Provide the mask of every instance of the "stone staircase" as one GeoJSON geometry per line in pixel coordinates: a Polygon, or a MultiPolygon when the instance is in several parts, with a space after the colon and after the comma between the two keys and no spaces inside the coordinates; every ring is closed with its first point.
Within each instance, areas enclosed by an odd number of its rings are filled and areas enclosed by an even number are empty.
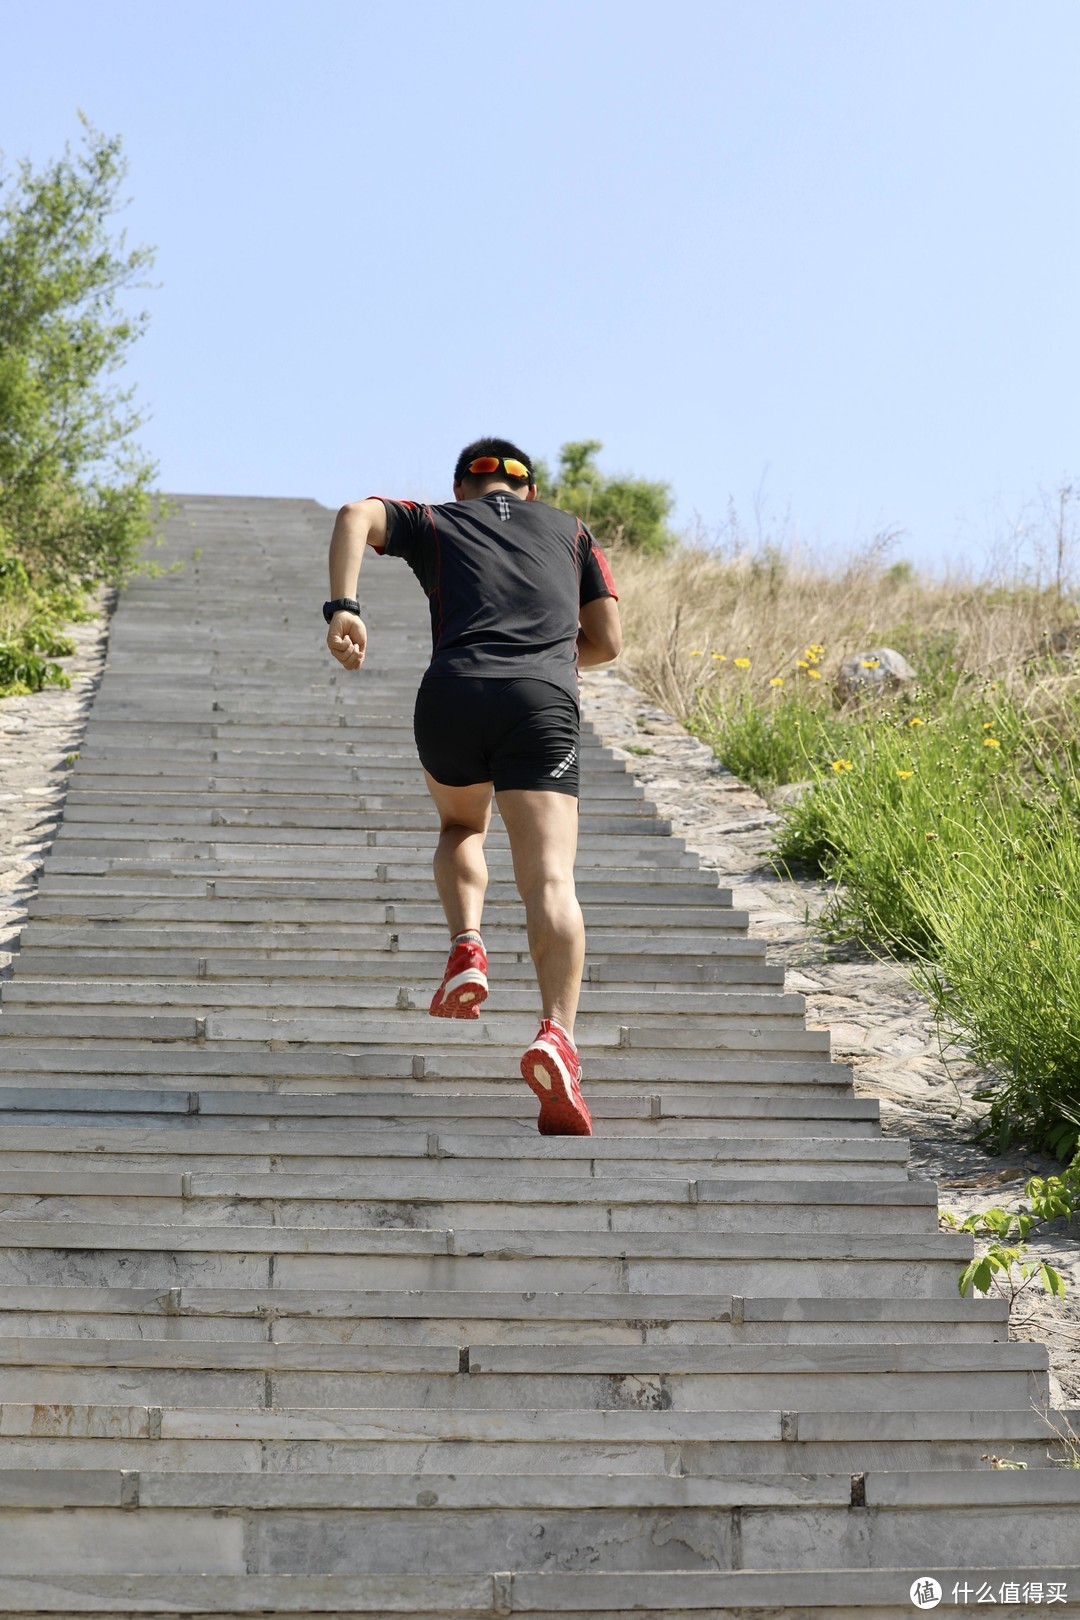
{"type": "Polygon", "coordinates": [[[0,1615],[457,1616],[910,1616],[912,1581],[935,1575],[948,1613],[985,1613],[976,1589],[1017,1583],[1013,1614],[1080,1601],[1080,1469],[1065,1467],[1042,1347],[1009,1342],[1003,1308],[956,1292],[970,1238],[937,1230],[935,1188],[908,1176],[904,1145],[881,1137],[875,1103],[853,1097],[850,1079],[730,902],[595,738],[586,738],[579,877],[590,940],[580,1036],[594,1138],[542,1139],[516,1061],[535,1030],[537,1003],[504,835],[493,831],[486,936],[493,966],[490,1011],[477,1026],[430,1020],[425,1007],[445,961],[445,930],[429,874],[434,822],[412,749],[411,703],[428,645],[426,603],[404,565],[368,559],[362,580],[373,650],[359,677],[331,663],[318,618],[329,515],[309,501],[180,499],[161,558],[184,569],[130,587],[113,623],[108,668],[0,1015],[0,1615]]]}

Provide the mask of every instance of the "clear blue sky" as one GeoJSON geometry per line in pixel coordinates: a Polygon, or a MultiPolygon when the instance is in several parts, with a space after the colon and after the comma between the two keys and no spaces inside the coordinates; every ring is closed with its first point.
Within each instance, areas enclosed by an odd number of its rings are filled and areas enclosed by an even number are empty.
{"type": "Polygon", "coordinates": [[[164,487],[180,491],[313,496],[331,505],[372,491],[444,499],[459,445],[481,431],[503,432],[548,459],[571,437],[603,440],[602,466],[670,480],[681,521],[720,525],[732,497],[750,528],[758,492],[767,515],[840,550],[886,526],[907,531],[899,551],[920,561],[979,553],[1026,503],[1080,469],[1080,5],[1058,0],[542,0],[506,7],[451,0],[0,0],[5,62],[0,141],[7,158],[47,159],[78,134],[76,109],[124,139],[130,160],[128,238],[158,245],[151,329],[132,361],[164,487]]]}

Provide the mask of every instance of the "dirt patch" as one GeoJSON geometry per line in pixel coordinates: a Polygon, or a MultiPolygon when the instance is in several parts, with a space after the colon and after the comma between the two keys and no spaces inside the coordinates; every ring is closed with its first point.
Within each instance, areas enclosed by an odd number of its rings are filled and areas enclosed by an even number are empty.
{"type": "Polygon", "coordinates": [[[65,628],[75,643],[75,654],[57,661],[73,680],[70,689],[49,688],[38,694],[0,699],[0,978],[10,976],[11,962],[44,859],[61,820],[71,769],[70,756],[78,752],[105,661],[109,619],[115,600],[114,592],[99,597],[100,616],[65,628]]]}

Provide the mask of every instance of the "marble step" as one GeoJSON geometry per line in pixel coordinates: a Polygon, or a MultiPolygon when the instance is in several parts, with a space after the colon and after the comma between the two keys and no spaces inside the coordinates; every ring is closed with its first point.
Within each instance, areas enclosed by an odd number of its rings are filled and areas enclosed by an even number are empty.
{"type": "MultiPolygon", "coordinates": [[[[24,951],[40,946],[62,951],[87,947],[146,951],[177,950],[189,942],[206,959],[239,952],[294,953],[301,960],[332,952],[350,954],[358,971],[371,956],[415,953],[438,964],[440,971],[446,960],[446,925],[440,930],[401,923],[308,926],[272,922],[266,927],[176,919],[169,928],[145,925],[136,911],[127,918],[95,923],[29,921],[21,936],[24,951]]],[[[585,971],[595,964],[627,973],[632,960],[678,974],[682,971],[723,972],[729,963],[764,963],[765,946],[738,931],[730,934],[711,930],[702,937],[685,928],[650,935],[647,954],[629,949],[633,941],[621,927],[590,924],[585,971]]],[[[501,924],[486,942],[490,959],[496,963],[512,955],[524,963],[529,958],[524,927],[501,924]]]]}
{"type": "MultiPolygon", "coordinates": [[[[162,933],[160,946],[134,951],[131,930],[116,942],[74,950],[63,945],[24,945],[18,956],[17,985],[41,978],[63,983],[70,979],[130,978],[153,972],[164,980],[234,980],[238,979],[344,981],[354,985],[388,982],[433,986],[439,983],[446,963],[446,951],[384,948],[331,951],[264,948],[261,952],[207,948],[204,955],[173,949],[175,936],[162,933]]],[[[641,958],[588,952],[585,968],[585,986],[618,987],[623,995],[700,987],[736,987],[747,993],[783,992],[784,968],[766,965],[762,956],[717,955],[701,961],[655,954],[645,967],[641,958]]],[[[490,982],[535,987],[535,970],[525,953],[490,948],[490,982]]]]}
{"type": "MultiPolygon", "coordinates": [[[[177,815],[159,818],[172,822],[211,824],[214,810],[243,814],[287,811],[334,816],[345,829],[360,824],[346,818],[360,814],[380,816],[390,837],[401,837],[408,829],[421,825],[430,833],[434,824],[430,799],[419,777],[402,784],[344,754],[337,769],[299,769],[268,761],[240,761],[201,766],[193,761],[189,770],[171,774],[151,757],[128,761],[121,768],[107,760],[81,759],[72,774],[73,809],[81,812],[75,820],[111,820],[100,812],[116,806],[174,806],[177,815]],[[97,808],[98,814],[88,818],[82,813],[97,808]]],[[[637,788],[610,776],[592,781],[579,809],[581,835],[598,837],[600,819],[616,822],[623,835],[657,844],[656,825],[665,823],[652,802],[637,788]]],[[[491,827],[494,837],[504,836],[497,818],[491,827]]],[[[682,840],[669,836],[676,849],[686,848],[682,840]]]]}
{"type": "MultiPolygon", "coordinates": [[[[420,1046],[395,1049],[354,1044],[351,1050],[276,1048],[244,1042],[201,1045],[111,1043],[105,1038],[72,1044],[61,1037],[20,1040],[0,1035],[0,1077],[17,1078],[21,1085],[45,1074],[67,1084],[100,1084],[102,1075],[136,1085],[155,1084],[165,1078],[188,1086],[207,1077],[227,1079],[231,1088],[261,1091],[270,1088],[289,1094],[308,1091],[316,1081],[321,1089],[356,1092],[357,1082],[376,1081],[381,1089],[415,1090],[415,1083],[423,1080],[425,1092],[452,1094],[467,1089],[503,1096],[511,1085],[518,1096],[521,1084],[516,1061],[509,1064],[504,1049],[475,1047],[441,1051],[420,1046]]],[[[724,1089],[778,1086],[787,1094],[802,1092],[851,1097],[851,1067],[823,1057],[733,1053],[680,1054],[677,1065],[657,1050],[594,1047],[588,1053],[588,1097],[625,1095],[628,1090],[645,1088],[659,1095],[724,1089]]]]}
{"type": "Polygon", "coordinates": [[[684,1293],[700,1286],[722,1292],[887,1292],[897,1287],[924,1298],[956,1291],[958,1273],[973,1251],[968,1234],[906,1232],[900,1235],[826,1233],[805,1236],[781,1233],[545,1231],[541,1233],[394,1229],[168,1226],[24,1220],[15,1215],[0,1224],[0,1282],[58,1285],[74,1276],[90,1286],[111,1287],[128,1281],[161,1289],[213,1282],[217,1287],[276,1287],[470,1289],[684,1293]]]}
{"type": "MultiPolygon", "coordinates": [[[[418,884],[430,888],[433,841],[413,861],[399,859],[400,850],[387,844],[358,843],[334,846],[329,855],[316,844],[248,845],[239,842],[211,843],[205,840],[159,844],[137,839],[67,840],[43,877],[41,886],[59,895],[131,894],[164,897],[212,894],[238,899],[265,897],[266,891],[299,898],[321,898],[327,883],[335,880],[339,894],[343,867],[359,898],[370,898],[372,888],[394,887],[402,898],[415,898],[418,884]]],[[[578,890],[585,903],[605,898],[596,892],[601,881],[610,884],[612,904],[651,904],[656,888],[669,888],[672,907],[730,905],[730,893],[719,888],[716,873],[675,858],[668,865],[628,848],[615,858],[580,861],[576,868],[578,890]]],[[[502,900],[516,892],[509,860],[491,859],[488,898],[502,900]]]]}
{"type": "Polygon", "coordinates": [[[406,1566],[413,1575],[467,1575],[510,1561],[518,1572],[560,1572],[599,1562],[605,1574],[770,1569],[781,1546],[788,1569],[829,1570],[843,1562],[857,1536],[863,1569],[894,1567],[918,1546],[932,1568],[965,1548],[975,1566],[991,1564],[1018,1511],[1038,1510],[1043,1561],[1058,1567],[1075,1556],[1080,1483],[1075,1471],[1041,1469],[1030,1472],[861,1474],[855,1487],[851,1478],[815,1475],[804,1481],[665,1481],[612,1477],[602,1488],[592,1481],[493,1479],[483,1481],[389,1476],[376,1482],[387,1500],[351,1480],[346,1502],[334,1503],[335,1480],[310,1480],[310,1501],[302,1501],[293,1481],[276,1481],[285,1500],[267,1505],[242,1475],[235,1479],[240,1501],[222,1501],[233,1476],[185,1476],[180,1482],[141,1471],[124,1477],[125,1502],[27,1510],[0,1505],[0,1563],[8,1575],[34,1575],[46,1564],[52,1577],[103,1572],[249,1576],[253,1574],[390,1575],[406,1566]]]}
{"type": "MultiPolygon", "coordinates": [[[[243,752],[242,744],[255,744],[260,752],[285,753],[294,757],[331,756],[340,748],[343,730],[359,757],[370,756],[381,763],[397,755],[415,758],[411,713],[364,715],[351,724],[347,713],[315,718],[295,717],[276,709],[272,719],[232,714],[220,709],[206,716],[189,716],[175,711],[167,718],[159,712],[123,717],[105,702],[95,710],[92,732],[95,753],[123,753],[153,744],[174,759],[212,739],[243,752]]],[[[581,758],[605,771],[625,774],[625,767],[586,730],[579,739],[581,758]]]]}
{"type": "MultiPolygon", "coordinates": [[[[118,1106],[94,1109],[86,1092],[66,1105],[46,1096],[39,1107],[6,1108],[4,1087],[0,1086],[0,1122],[68,1127],[85,1126],[103,1117],[112,1125],[136,1128],[152,1123],[189,1134],[251,1121],[253,1131],[328,1132],[357,1115],[326,1109],[314,1115],[291,1115],[265,1111],[259,1116],[242,1107],[234,1111],[225,1106],[205,1115],[192,1106],[187,1110],[160,1108],[141,1109],[135,1090],[118,1106]]],[[[877,1137],[880,1127],[876,1120],[818,1118],[809,1110],[803,1118],[763,1113],[761,1117],[737,1116],[723,1121],[724,1135],[798,1139],[811,1130],[816,1138],[877,1137]]],[[[717,1131],[716,1115],[703,1120],[667,1120],[645,1116],[628,1120],[608,1115],[605,1134],[642,1139],[711,1139],[717,1131]]],[[[536,1133],[536,1103],[523,1100],[523,1112],[510,1120],[499,1116],[470,1123],[479,1136],[511,1138],[536,1133]]],[[[365,1127],[377,1142],[378,1134],[410,1121],[405,1112],[400,1118],[366,1120],[365,1127]]],[[[438,1126],[461,1124],[462,1115],[432,1113],[429,1123],[438,1126]]],[[[236,1094],[249,1100],[262,1094],[249,1092],[236,1094]]],[[[595,1119],[605,1130],[605,1116],[599,1111],[595,1119]]],[[[188,1094],[191,1105],[197,1104],[197,1094],[188,1094]]],[[[523,1098],[532,1096],[520,1088],[523,1098]]]]}
{"type": "Polygon", "coordinates": [[[738,1473],[856,1472],[861,1469],[978,1469],[992,1457],[1033,1470],[1069,1460],[1050,1419],[1024,1411],[719,1414],[583,1412],[568,1419],[552,1413],[455,1413],[452,1427],[424,1412],[383,1413],[377,1423],[331,1439],[298,1437],[216,1438],[172,1434],[168,1409],[98,1407],[94,1434],[84,1434],[86,1407],[47,1407],[33,1424],[19,1416],[34,1409],[10,1405],[10,1432],[0,1432],[0,1468],[145,1469],[184,1472],[245,1472],[265,1478],[281,1475],[415,1473],[600,1475],[623,1474],[705,1477],[738,1473]],[[124,1412],[144,1414],[146,1422],[125,1422],[124,1412]]]}
{"type": "MultiPolygon", "coordinates": [[[[343,861],[348,863],[348,896],[359,917],[377,901],[421,904],[428,900],[428,912],[438,905],[430,874],[423,865],[365,860],[336,849],[321,856],[321,872],[311,878],[289,878],[273,873],[267,877],[224,875],[173,876],[172,863],[156,862],[150,876],[108,872],[98,876],[46,875],[39,886],[36,898],[56,906],[83,898],[89,903],[104,896],[123,902],[146,900],[175,904],[206,899],[247,903],[268,899],[286,902],[341,903],[343,861]]],[[[587,869],[577,875],[577,893],[599,925],[682,927],[709,926],[713,914],[723,927],[746,926],[745,916],[732,908],[730,890],[718,888],[715,874],[687,869],[617,868],[613,866],[587,869]],[[650,913],[662,907],[668,915],[658,919],[650,913]]],[[[509,867],[494,867],[485,900],[485,914],[521,903],[509,867]]]]}
{"type": "MultiPolygon", "coordinates": [[[[366,1408],[374,1415],[397,1408],[441,1416],[441,1431],[452,1433],[458,1414],[474,1411],[534,1411],[657,1410],[686,1414],[707,1414],[775,1404],[790,1408],[884,1411],[951,1408],[960,1402],[972,1410],[1026,1410],[1033,1402],[1040,1411],[1049,1401],[1045,1375],[944,1373],[844,1376],[823,1370],[812,1377],[691,1374],[644,1377],[630,1373],[523,1377],[509,1374],[470,1379],[429,1373],[321,1371],[135,1366],[125,1359],[114,1369],[105,1354],[72,1368],[52,1366],[53,1355],[43,1355],[39,1365],[13,1368],[0,1359],[0,1401],[61,1407],[74,1403],[140,1402],[158,1406],[250,1410],[295,1408],[309,1414],[366,1408]]],[[[387,1346],[384,1354],[407,1363],[407,1347],[387,1346]]],[[[572,1347],[553,1346],[552,1354],[569,1355],[572,1347]]]]}
{"type": "MultiPolygon", "coordinates": [[[[30,1086],[0,1085],[0,1114],[22,1115],[29,1112],[96,1114],[112,1122],[112,1115],[133,1112],[181,1117],[188,1123],[207,1123],[221,1116],[270,1121],[336,1121],[351,1117],[400,1127],[415,1119],[446,1128],[462,1122],[481,1134],[535,1127],[533,1095],[522,1087],[507,1088],[504,1094],[477,1093],[379,1092],[372,1087],[348,1092],[308,1091],[286,1094],[273,1090],[151,1088],[151,1084],[104,1089],[98,1077],[88,1076],[81,1087],[52,1082],[30,1086]]],[[[783,1121],[820,1127],[826,1121],[842,1135],[861,1135],[861,1130],[838,1130],[847,1123],[868,1126],[878,1121],[880,1104],[873,1098],[836,1097],[829,1094],[777,1095],[769,1089],[748,1087],[714,1095],[624,1095],[601,1098],[592,1111],[601,1133],[617,1134],[716,1135],[720,1121],[727,1136],[733,1122],[783,1121]]]]}
{"type": "MultiPolygon", "coordinates": [[[[219,925],[295,923],[309,926],[341,924],[341,900],[225,897],[216,895],[161,897],[119,895],[100,898],[44,894],[31,897],[27,915],[36,922],[64,919],[66,923],[119,922],[126,920],[189,925],[211,944],[213,926],[219,925]]],[[[595,903],[589,907],[589,928],[595,942],[598,929],[611,931],[600,935],[598,943],[617,942],[623,949],[637,930],[648,929],[651,943],[652,933],[693,946],[703,933],[731,936],[745,932],[748,914],[722,905],[682,905],[669,909],[660,903],[595,903]]],[[[445,939],[445,922],[432,892],[425,899],[387,896],[350,899],[358,927],[377,928],[381,925],[404,924],[431,930],[436,939],[445,939]]],[[[520,900],[507,893],[505,898],[495,895],[485,905],[485,929],[501,934],[509,922],[514,948],[522,936],[520,900]]]]}
{"type": "MultiPolygon", "coordinates": [[[[324,876],[328,865],[316,850],[260,845],[229,844],[213,858],[188,851],[188,859],[166,858],[152,845],[137,854],[122,854],[108,847],[99,853],[87,848],[94,839],[64,839],[50,854],[48,873],[86,877],[106,875],[154,875],[165,869],[176,876],[227,876],[303,878],[324,876]]],[[[710,870],[701,866],[697,858],[668,847],[667,841],[610,837],[580,842],[575,868],[580,875],[615,870],[649,873],[656,882],[672,876],[680,883],[700,882],[710,870]]],[[[392,873],[430,874],[433,843],[424,846],[402,834],[367,834],[349,848],[349,862],[372,870],[377,863],[388,863],[392,873]]],[[[490,838],[484,849],[489,870],[507,874],[512,868],[508,844],[490,838]]],[[[706,887],[718,887],[715,872],[706,887]]]]}
{"type": "MultiPolygon", "coordinates": [[[[441,980],[441,972],[428,983],[401,975],[377,985],[364,978],[325,985],[302,980],[289,985],[256,979],[188,980],[163,975],[158,965],[147,961],[140,972],[122,981],[83,978],[75,982],[38,977],[21,969],[17,978],[0,986],[0,1001],[5,1012],[14,1007],[99,1007],[182,1006],[221,1007],[230,1009],[272,1007],[279,1018],[315,1008],[364,1013],[427,1012],[432,992],[441,980]]],[[[655,992],[634,987],[632,991],[585,984],[582,995],[580,1018],[605,1014],[637,1020],[652,1012],[667,1020],[677,1014],[692,1019],[706,1018],[726,1028],[748,1020],[765,1023],[803,1021],[807,1004],[802,994],[757,992],[715,987],[679,990],[669,986],[655,992]]],[[[535,1015],[539,1004],[535,983],[517,988],[499,984],[497,969],[489,969],[490,1000],[483,1011],[485,1021],[493,1012],[535,1015]]]]}
{"type": "Polygon", "coordinates": [[[97,1167],[170,1169],[172,1159],[180,1170],[223,1169],[222,1155],[232,1171],[251,1159],[250,1169],[262,1171],[273,1158],[278,1168],[317,1174],[323,1168],[354,1175],[384,1172],[388,1158],[400,1169],[411,1159],[424,1176],[482,1174],[486,1179],[528,1172],[543,1176],[617,1175],[626,1177],[640,1174],[642,1163],[693,1178],[761,1176],[763,1165],[776,1165],[786,1179],[905,1179],[907,1144],[899,1139],[807,1137],[793,1138],[714,1137],[710,1140],[595,1135],[589,1138],[473,1135],[455,1131],[389,1130],[380,1132],[376,1144],[363,1132],[265,1132],[223,1127],[184,1132],[159,1126],[94,1125],[42,1126],[15,1121],[8,1124],[0,1141],[0,1160],[6,1168],[39,1168],[25,1157],[38,1154],[46,1168],[81,1168],[80,1160],[97,1167]],[[124,1161],[146,1157],[148,1166],[124,1161]]]}
{"type": "MultiPolygon", "coordinates": [[[[638,1612],[680,1620],[760,1614],[770,1620],[820,1613],[831,1620],[848,1613],[870,1620],[910,1620],[910,1587],[926,1578],[925,1560],[910,1557],[894,1567],[809,1571],[647,1572],[510,1573],[430,1576],[412,1574],[291,1576],[246,1574],[0,1576],[0,1614],[96,1615],[99,1620],[119,1620],[136,1612],[168,1618],[197,1613],[218,1620],[303,1618],[405,1615],[424,1620],[488,1620],[520,1614],[539,1620],[610,1620],[638,1612]]],[[[977,1573],[992,1591],[1014,1584],[1021,1593],[1034,1581],[1041,1592],[1060,1589],[1076,1592],[1080,1563],[1073,1560],[1057,1565],[988,1564],[977,1573]]],[[[977,1587],[960,1545],[951,1564],[934,1569],[956,1620],[973,1620],[987,1611],[975,1602],[977,1587]],[[954,1589],[970,1594],[959,1605],[949,1599],[954,1589]]]]}
{"type": "MultiPolygon", "coordinates": [[[[43,1386],[60,1371],[76,1376],[87,1371],[235,1374],[274,1374],[274,1386],[250,1383],[251,1394],[215,1405],[356,1406],[369,1390],[378,1402],[383,1382],[429,1380],[421,1406],[461,1404],[484,1409],[501,1405],[490,1394],[511,1379],[530,1375],[538,1406],[549,1406],[548,1390],[572,1390],[586,1379],[607,1381],[613,1409],[727,1410],[743,1388],[750,1406],[788,1405],[827,1411],[834,1400],[844,1410],[896,1410],[896,1399],[921,1411],[954,1406],[962,1379],[968,1379],[965,1405],[1025,1409],[1028,1385],[1048,1365],[1045,1346],[1028,1343],[865,1345],[572,1345],[427,1345],[318,1342],[184,1341],[0,1335],[0,1378],[6,1384],[40,1374],[43,1386]],[[296,1398],[304,1376],[327,1379],[329,1389],[310,1402],[296,1398]],[[475,1394],[464,1402],[455,1391],[466,1389],[475,1394]]],[[[143,1396],[151,1405],[190,1401],[193,1397],[180,1388],[167,1396],[143,1396]]],[[[70,1394],[46,1399],[76,1401],[85,1397],[70,1394]]],[[[14,1390],[3,1399],[26,1399],[14,1390]]]]}
{"type": "Polygon", "coordinates": [[[859,1298],[669,1294],[502,1292],[490,1289],[444,1291],[271,1289],[147,1288],[0,1284],[0,1330],[7,1336],[46,1335],[188,1340],[229,1339],[277,1343],[346,1344],[442,1344],[457,1347],[470,1342],[536,1345],[813,1344],[868,1344],[977,1343],[1008,1338],[1007,1311],[999,1299],[863,1295],[859,1298]]]}
{"type": "Polygon", "coordinates": [[[118,1173],[99,1176],[94,1191],[78,1190],[93,1178],[46,1171],[5,1173],[0,1166],[0,1221],[30,1215],[52,1221],[109,1222],[132,1219],[158,1226],[243,1225],[271,1217],[280,1228],[401,1227],[492,1227],[507,1218],[518,1224],[573,1231],[794,1234],[903,1235],[937,1230],[937,1208],[929,1201],[897,1203],[889,1197],[847,1199],[840,1182],[830,1197],[813,1185],[813,1201],[781,1196],[742,1198],[735,1189],[722,1199],[690,1203],[655,1184],[626,1191],[624,1183],[605,1190],[602,1180],[568,1183],[575,1191],[565,1198],[552,1197],[553,1183],[530,1183],[514,1190],[480,1188],[464,1180],[445,1191],[429,1183],[393,1190],[348,1178],[302,1178],[271,1172],[270,1177],[161,1176],[162,1183],[182,1181],[183,1191],[130,1191],[118,1173]],[[211,1192],[199,1184],[217,1181],[221,1190],[211,1192]],[[45,1187],[30,1188],[45,1177],[52,1177],[45,1187]]]}
{"type": "MultiPolygon", "coordinates": [[[[432,1048],[439,1056],[452,1048],[498,1052],[499,1072],[518,1078],[520,1057],[536,1034],[538,1014],[490,1013],[477,1020],[434,1019],[415,1006],[381,1019],[377,1013],[326,1011],[319,1016],[260,1010],[153,1011],[122,1001],[86,1011],[17,1005],[0,1013],[0,1034],[20,1040],[49,1039],[71,1043],[98,1040],[217,1042],[287,1042],[308,1047],[352,1045],[417,1050],[432,1048]]],[[[637,1022],[584,1011],[574,1031],[587,1081],[594,1049],[742,1054],[765,1052],[791,1061],[801,1055],[829,1053],[830,1031],[804,1028],[801,1015],[730,1016],[715,1014],[698,1021],[687,1015],[637,1022]]]]}

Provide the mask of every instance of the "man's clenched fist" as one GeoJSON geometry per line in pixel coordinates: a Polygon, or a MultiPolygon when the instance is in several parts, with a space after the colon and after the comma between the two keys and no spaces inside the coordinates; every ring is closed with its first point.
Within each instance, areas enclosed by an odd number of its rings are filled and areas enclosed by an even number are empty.
{"type": "Polygon", "coordinates": [[[347,669],[359,669],[364,662],[367,640],[367,631],[363,620],[356,615],[345,611],[338,611],[331,620],[327,636],[327,645],[333,656],[347,669]]]}

